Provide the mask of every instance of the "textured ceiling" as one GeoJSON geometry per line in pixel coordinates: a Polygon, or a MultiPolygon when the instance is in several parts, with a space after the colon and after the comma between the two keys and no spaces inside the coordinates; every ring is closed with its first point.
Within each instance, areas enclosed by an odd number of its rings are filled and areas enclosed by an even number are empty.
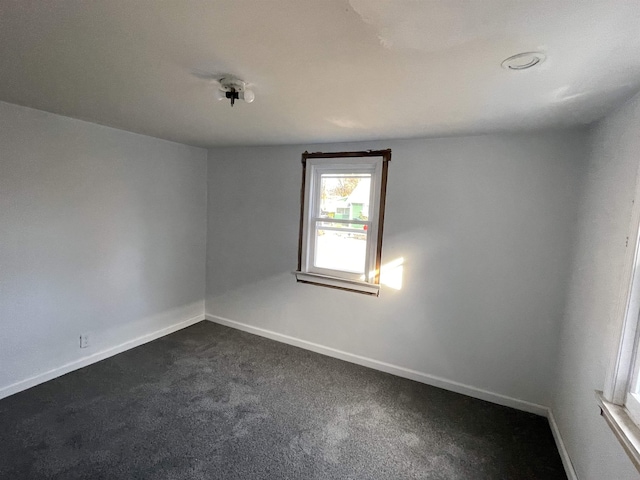
{"type": "Polygon", "coordinates": [[[640,88],[640,0],[550,0],[546,1],[504,0],[395,1],[391,0],[221,0],[198,1],[116,0],[91,1],[69,0],[0,0],[0,100],[198,146],[270,144],[397,138],[546,128],[590,123],[640,88]],[[257,99],[251,104],[240,102],[234,107],[214,99],[215,86],[201,74],[232,73],[251,83],[257,99]],[[502,69],[499,63],[508,56],[525,51],[543,51],[548,60],[534,69],[518,72],[502,69]]]}

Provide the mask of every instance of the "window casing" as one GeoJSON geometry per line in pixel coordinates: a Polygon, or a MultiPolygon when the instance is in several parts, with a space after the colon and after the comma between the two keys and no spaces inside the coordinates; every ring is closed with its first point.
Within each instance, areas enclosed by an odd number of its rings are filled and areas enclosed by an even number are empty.
{"type": "Polygon", "coordinates": [[[640,470],[640,296],[640,181],[636,187],[635,199],[632,209],[632,216],[627,244],[627,248],[623,276],[624,281],[614,317],[618,319],[618,340],[607,375],[603,391],[597,393],[602,415],[609,425],[636,467],[640,470]]]}
{"type": "Polygon", "coordinates": [[[387,171],[391,150],[333,153],[307,153],[302,154],[303,172],[299,245],[298,268],[295,273],[298,281],[374,295],[379,295],[379,276],[381,259],[387,171]],[[349,184],[349,188],[341,188],[344,183],[349,184]]]}

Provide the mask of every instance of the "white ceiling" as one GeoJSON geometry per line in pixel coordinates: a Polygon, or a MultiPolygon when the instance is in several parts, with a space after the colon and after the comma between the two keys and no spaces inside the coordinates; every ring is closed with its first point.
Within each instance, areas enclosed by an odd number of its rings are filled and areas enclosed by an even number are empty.
{"type": "Polygon", "coordinates": [[[435,0],[431,1],[391,0],[101,0],[0,0],[0,100],[40,109],[140,133],[198,146],[299,143],[412,137],[545,128],[588,123],[600,117],[640,88],[640,0],[435,0]],[[234,74],[251,83],[256,95],[254,104],[217,102],[214,98],[215,85],[202,78],[201,72],[234,74]],[[548,60],[534,69],[518,72],[505,70],[499,65],[504,58],[525,51],[545,52],[548,60]]]}

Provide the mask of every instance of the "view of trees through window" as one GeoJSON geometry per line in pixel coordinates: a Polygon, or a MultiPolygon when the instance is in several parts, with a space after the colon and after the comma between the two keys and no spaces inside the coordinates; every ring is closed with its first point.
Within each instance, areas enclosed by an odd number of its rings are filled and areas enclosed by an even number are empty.
{"type": "Polygon", "coordinates": [[[334,269],[364,274],[368,228],[371,175],[367,174],[322,174],[321,179],[321,193],[320,218],[325,220],[319,221],[316,225],[316,249],[315,267],[334,269]]]}
{"type": "Polygon", "coordinates": [[[323,199],[328,195],[340,197],[348,197],[358,185],[360,181],[360,177],[338,177],[334,179],[334,183],[330,186],[323,184],[323,188],[325,188],[323,191],[323,199]],[[331,191],[326,192],[327,187],[329,187],[331,191]]]}

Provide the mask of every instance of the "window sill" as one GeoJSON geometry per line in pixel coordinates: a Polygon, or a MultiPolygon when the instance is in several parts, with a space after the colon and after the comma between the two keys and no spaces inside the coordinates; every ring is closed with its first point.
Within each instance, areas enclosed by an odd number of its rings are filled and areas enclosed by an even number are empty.
{"type": "Polygon", "coordinates": [[[616,437],[618,439],[635,466],[640,472],[640,429],[631,418],[625,408],[621,406],[613,404],[605,400],[601,391],[596,391],[596,396],[601,410],[601,414],[604,418],[616,437]]]}
{"type": "Polygon", "coordinates": [[[330,276],[298,271],[293,272],[298,282],[312,284],[349,291],[370,295],[379,296],[380,285],[357,281],[355,280],[349,280],[337,277],[330,276]]]}

